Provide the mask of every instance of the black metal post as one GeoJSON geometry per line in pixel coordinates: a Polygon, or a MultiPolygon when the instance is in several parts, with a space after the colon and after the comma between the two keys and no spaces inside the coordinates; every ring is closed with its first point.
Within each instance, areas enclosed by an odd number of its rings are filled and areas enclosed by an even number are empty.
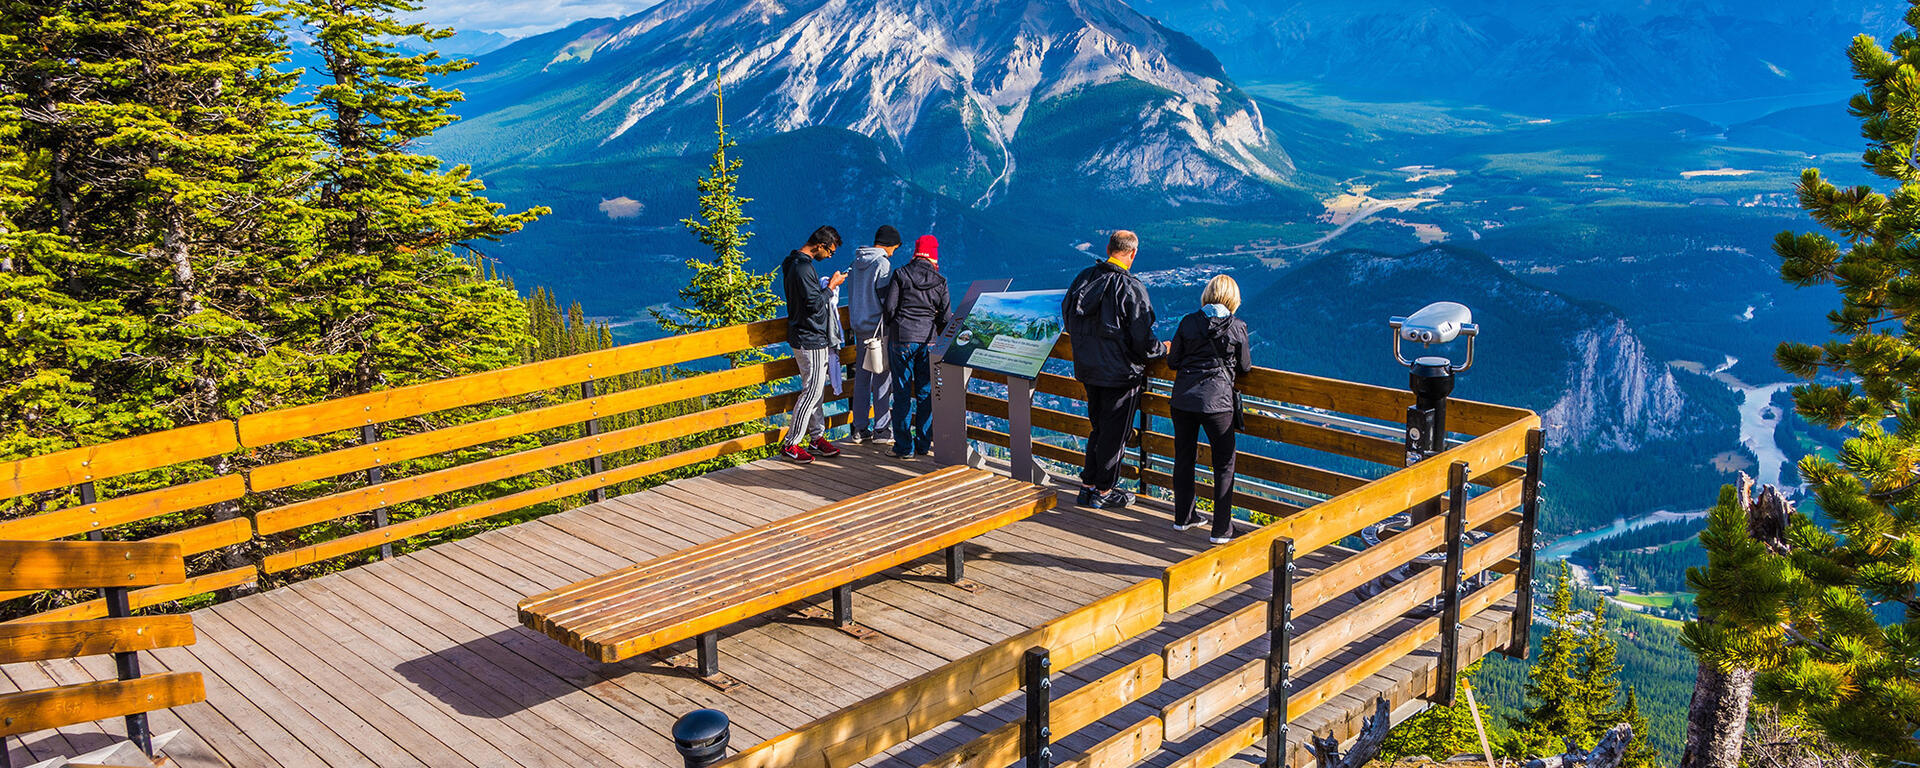
{"type": "Polygon", "coordinates": [[[719,674],[717,644],[718,635],[717,631],[709,631],[700,635],[697,640],[696,662],[698,675],[702,677],[713,677],[719,674]]]}
{"type": "Polygon", "coordinates": [[[1453,706],[1455,698],[1458,672],[1458,646],[1461,621],[1460,615],[1462,591],[1461,586],[1465,576],[1463,546],[1465,535],[1466,488],[1469,468],[1465,462],[1454,462],[1449,471],[1449,504],[1446,528],[1446,557],[1442,573],[1441,648],[1437,673],[1439,677],[1433,702],[1445,706],[1453,706]]]}
{"type": "Polygon", "coordinates": [[[1022,668],[1022,686],[1025,691],[1026,713],[1022,726],[1022,748],[1025,768],[1051,768],[1052,762],[1050,715],[1051,692],[1050,669],[1050,652],[1044,647],[1033,647],[1024,652],[1022,668]]]}
{"type": "Polygon", "coordinates": [[[835,627],[843,629],[851,627],[854,623],[852,601],[852,588],[849,584],[836,587],[831,591],[833,622],[835,627]]]}
{"type": "MultiPolygon", "coordinates": [[[[81,482],[78,487],[81,506],[89,506],[97,503],[97,490],[92,480],[81,482]]],[[[98,521],[96,520],[93,528],[88,531],[87,535],[88,541],[104,541],[104,532],[98,528],[98,521]]]]}
{"type": "Polygon", "coordinates": [[[1287,707],[1291,687],[1290,638],[1292,630],[1292,582],[1295,569],[1295,549],[1293,539],[1281,538],[1274,541],[1271,556],[1272,595],[1269,612],[1269,651],[1266,668],[1269,695],[1266,715],[1267,755],[1264,765],[1268,768],[1284,767],[1287,744],[1287,707]]]}
{"type": "Polygon", "coordinates": [[[1522,490],[1522,520],[1518,547],[1517,594],[1510,641],[1504,652],[1510,657],[1523,660],[1529,658],[1530,634],[1534,600],[1533,583],[1536,557],[1535,542],[1537,530],[1539,491],[1543,462],[1544,431],[1536,428],[1528,433],[1526,467],[1522,490]]]}
{"type": "MultiPolygon", "coordinates": [[[[1410,466],[1446,450],[1446,402],[1457,381],[1447,359],[1434,357],[1422,357],[1415,361],[1409,376],[1409,387],[1417,401],[1407,411],[1406,450],[1406,465],[1410,466]]],[[[1423,502],[1411,511],[1412,523],[1416,524],[1441,514],[1438,498],[1423,502]]]]}
{"type": "Polygon", "coordinates": [[[713,709],[699,709],[681,716],[675,723],[671,731],[677,751],[683,756],[685,768],[704,768],[718,763],[724,757],[730,736],[730,721],[724,713],[713,709]]]}
{"type": "MultiPolygon", "coordinates": [[[[604,457],[597,454],[588,460],[588,471],[590,475],[600,475],[604,470],[604,457]]],[[[590,380],[581,384],[581,396],[583,400],[593,400],[596,396],[596,386],[594,381],[590,380]]],[[[600,434],[601,426],[595,410],[596,417],[585,422],[583,426],[585,435],[592,436],[600,434]]],[[[588,491],[588,500],[592,503],[597,503],[605,501],[607,497],[606,489],[602,487],[588,491]]]]}
{"type": "MultiPolygon", "coordinates": [[[[150,727],[145,712],[125,716],[127,738],[145,754],[150,757],[154,757],[150,727]]],[[[132,616],[128,587],[112,587],[104,590],[109,618],[126,618],[132,616]]],[[[137,653],[129,651],[113,653],[118,679],[124,681],[137,679],[142,675],[137,653]]]]}
{"type": "Polygon", "coordinates": [[[965,558],[964,551],[965,543],[956,543],[945,550],[947,574],[946,581],[950,584],[959,584],[964,578],[964,570],[965,558]]]}
{"type": "MultiPolygon", "coordinates": [[[[379,485],[384,479],[384,468],[377,462],[366,471],[366,481],[369,486],[379,485]]],[[[389,524],[389,509],[382,503],[373,510],[374,524],[375,528],[383,528],[389,524]]],[[[378,441],[377,425],[366,424],[361,427],[361,445],[369,445],[378,441]]],[[[393,555],[391,543],[383,543],[380,547],[380,559],[390,559],[393,555]]]]}

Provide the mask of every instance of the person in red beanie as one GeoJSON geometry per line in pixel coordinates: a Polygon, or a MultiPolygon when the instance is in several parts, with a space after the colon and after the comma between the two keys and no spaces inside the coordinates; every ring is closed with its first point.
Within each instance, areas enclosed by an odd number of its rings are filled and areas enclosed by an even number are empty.
{"type": "Polygon", "coordinates": [[[892,414],[895,440],[893,455],[898,458],[910,458],[929,454],[932,404],[930,344],[945,331],[949,318],[949,297],[947,282],[938,270],[939,246],[936,237],[925,235],[916,240],[913,259],[894,274],[886,290],[883,306],[889,327],[893,329],[891,366],[894,378],[892,414]]]}

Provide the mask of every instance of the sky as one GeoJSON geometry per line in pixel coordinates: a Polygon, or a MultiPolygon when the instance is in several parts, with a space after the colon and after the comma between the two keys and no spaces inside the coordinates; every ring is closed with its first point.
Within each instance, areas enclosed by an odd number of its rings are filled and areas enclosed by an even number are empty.
{"type": "Polygon", "coordinates": [[[548,31],[585,18],[627,16],[654,5],[658,0],[423,0],[423,10],[411,15],[413,19],[462,31],[495,32],[514,38],[548,31]]]}

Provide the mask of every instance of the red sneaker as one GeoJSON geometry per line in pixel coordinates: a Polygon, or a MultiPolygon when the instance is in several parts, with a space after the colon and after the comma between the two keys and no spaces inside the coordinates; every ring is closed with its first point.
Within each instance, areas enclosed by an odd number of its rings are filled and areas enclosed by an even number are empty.
{"type": "Polygon", "coordinates": [[[843,452],[823,436],[814,439],[809,446],[811,453],[823,457],[837,457],[843,452]]]}
{"type": "Polygon", "coordinates": [[[806,464],[811,463],[815,460],[813,455],[804,447],[797,445],[789,445],[782,448],[780,452],[782,456],[791,461],[801,464],[806,464]]]}

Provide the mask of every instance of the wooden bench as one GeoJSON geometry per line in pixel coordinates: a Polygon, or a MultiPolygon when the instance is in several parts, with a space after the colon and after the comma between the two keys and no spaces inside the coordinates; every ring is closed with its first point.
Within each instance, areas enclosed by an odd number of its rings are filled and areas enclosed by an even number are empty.
{"type": "Polygon", "coordinates": [[[115,658],[118,679],[0,694],[0,754],[5,754],[4,738],[120,716],[125,718],[127,738],[142,756],[152,757],[163,738],[151,735],[145,713],[206,700],[200,672],[175,672],[142,676],[137,652],[191,645],[196,638],[189,615],[133,616],[129,603],[129,588],[181,583],[187,579],[180,544],[167,542],[53,542],[0,540],[0,590],[102,588],[111,618],[92,620],[0,623],[0,665],[110,654],[115,658]]]}
{"type": "Polygon", "coordinates": [[[1054,491],[967,467],[950,467],[694,547],[528,598],[518,604],[520,622],[602,662],[615,662],[697,636],[699,674],[717,676],[717,632],[725,626],[824,592],[833,592],[834,624],[844,628],[852,624],[851,583],[928,554],[947,550],[948,581],[959,582],[964,567],[964,541],[1054,506],[1054,491]]]}

